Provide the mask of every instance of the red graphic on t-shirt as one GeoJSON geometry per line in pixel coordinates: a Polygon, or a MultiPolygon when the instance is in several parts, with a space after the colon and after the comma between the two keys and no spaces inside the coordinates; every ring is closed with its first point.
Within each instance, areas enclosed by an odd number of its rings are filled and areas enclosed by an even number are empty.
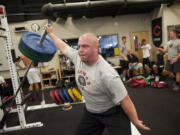
{"type": "Polygon", "coordinates": [[[88,81],[88,77],[86,73],[87,72],[85,72],[81,70],[79,68],[77,72],[78,76],[78,81],[82,88],[83,91],[85,86],[89,86],[91,84],[89,80],[88,81]]]}

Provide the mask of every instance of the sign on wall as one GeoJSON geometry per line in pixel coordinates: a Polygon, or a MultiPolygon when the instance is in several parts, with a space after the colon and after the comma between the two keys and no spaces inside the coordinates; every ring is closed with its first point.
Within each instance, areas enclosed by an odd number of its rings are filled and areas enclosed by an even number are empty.
{"type": "Polygon", "coordinates": [[[138,43],[138,36],[134,36],[134,42],[135,48],[134,46],[136,52],[137,51],[138,51],[139,46],[138,43]]]}
{"type": "Polygon", "coordinates": [[[154,45],[158,47],[161,45],[162,41],[162,18],[161,17],[153,20],[152,21],[152,40],[154,45]]]}

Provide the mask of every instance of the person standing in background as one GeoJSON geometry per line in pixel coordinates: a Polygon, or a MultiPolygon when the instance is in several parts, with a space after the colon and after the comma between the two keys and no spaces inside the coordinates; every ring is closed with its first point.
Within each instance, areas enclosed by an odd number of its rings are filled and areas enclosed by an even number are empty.
{"type": "MultiPolygon", "coordinates": [[[[37,70],[38,62],[33,61],[33,64],[31,66],[29,71],[28,72],[27,77],[29,84],[29,89],[28,87],[29,92],[33,92],[33,94],[34,92],[33,90],[35,86],[36,98],[39,99],[39,91],[40,89],[39,84],[41,81],[38,69],[37,70]]],[[[16,65],[21,69],[27,69],[31,61],[31,60],[23,55],[21,55],[19,61],[16,62],[16,65]],[[20,64],[21,60],[23,62],[24,66],[20,64]]],[[[33,95],[33,96],[28,99],[32,101],[33,99],[34,101],[34,94],[33,95]]],[[[42,62],[42,66],[44,69],[44,65],[42,62]]]]}
{"type": "Polygon", "coordinates": [[[153,76],[151,74],[151,69],[152,71],[151,66],[151,62],[150,62],[152,59],[151,49],[151,45],[146,43],[146,39],[142,39],[141,46],[143,57],[143,66],[144,68],[147,72],[149,74],[147,78],[149,80],[153,78],[153,76]]]}
{"type": "Polygon", "coordinates": [[[178,39],[176,30],[172,29],[169,33],[171,41],[170,39],[167,44],[167,48],[165,50],[161,48],[157,48],[158,50],[163,52],[168,54],[167,55],[166,69],[170,77],[172,77],[175,81],[175,83],[173,85],[173,89],[174,91],[178,91],[179,90],[180,76],[180,58],[179,60],[180,56],[180,39],[178,39]]]}
{"type": "Polygon", "coordinates": [[[126,79],[127,72],[129,68],[129,67],[127,55],[126,41],[126,37],[124,35],[122,38],[122,43],[119,48],[120,62],[120,64],[122,68],[122,79],[125,83],[126,79]]]}

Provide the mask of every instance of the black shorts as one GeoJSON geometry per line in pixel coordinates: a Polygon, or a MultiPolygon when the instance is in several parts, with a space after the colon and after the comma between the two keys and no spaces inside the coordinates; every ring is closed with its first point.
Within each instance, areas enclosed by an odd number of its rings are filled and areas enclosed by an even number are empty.
{"type": "Polygon", "coordinates": [[[178,61],[172,64],[171,65],[171,61],[169,60],[167,60],[166,66],[166,70],[174,73],[180,72],[180,59],[178,59],[178,61]]]}
{"type": "Polygon", "coordinates": [[[122,70],[128,70],[129,68],[129,62],[124,60],[120,60],[120,64],[122,68],[122,70]]]}
{"type": "Polygon", "coordinates": [[[75,134],[76,135],[101,135],[106,127],[109,134],[110,135],[131,135],[131,128],[130,121],[126,114],[124,112],[120,105],[118,106],[116,106],[110,109],[106,112],[97,114],[88,112],[85,108],[85,110],[80,123],[75,134]]]}
{"type": "Polygon", "coordinates": [[[4,92],[3,94],[4,91],[4,89],[1,83],[0,85],[0,97],[3,97],[4,96],[4,92]]]}
{"type": "Polygon", "coordinates": [[[162,65],[158,65],[154,64],[157,68],[158,72],[158,75],[161,75],[164,68],[164,66],[162,65]]]}
{"type": "Polygon", "coordinates": [[[143,66],[147,65],[147,66],[151,67],[151,66],[150,62],[149,57],[147,58],[143,58],[143,66]]]}
{"type": "Polygon", "coordinates": [[[164,66],[162,65],[157,65],[158,71],[159,76],[162,72],[164,68],[164,66]]]}

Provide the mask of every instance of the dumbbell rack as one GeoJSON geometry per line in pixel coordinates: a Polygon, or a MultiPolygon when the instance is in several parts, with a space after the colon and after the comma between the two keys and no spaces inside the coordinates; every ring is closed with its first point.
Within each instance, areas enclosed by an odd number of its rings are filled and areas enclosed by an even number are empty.
{"type": "MultiPolygon", "coordinates": [[[[5,47],[7,55],[9,65],[10,73],[12,81],[13,89],[13,90],[15,94],[19,86],[17,70],[16,71],[16,66],[13,62],[11,51],[11,50],[13,47],[11,39],[11,37],[8,25],[6,13],[5,8],[3,5],[0,5],[0,15],[1,27],[5,29],[4,34],[4,35],[6,38],[6,43],[4,47],[5,47]]],[[[38,122],[27,124],[26,121],[24,113],[24,109],[22,105],[20,105],[22,101],[21,95],[20,92],[19,92],[16,97],[17,111],[20,125],[12,127],[6,127],[6,125],[4,126],[2,130],[0,130],[0,133],[13,131],[23,129],[35,127],[39,127],[44,125],[40,122],[38,122]]]]}

